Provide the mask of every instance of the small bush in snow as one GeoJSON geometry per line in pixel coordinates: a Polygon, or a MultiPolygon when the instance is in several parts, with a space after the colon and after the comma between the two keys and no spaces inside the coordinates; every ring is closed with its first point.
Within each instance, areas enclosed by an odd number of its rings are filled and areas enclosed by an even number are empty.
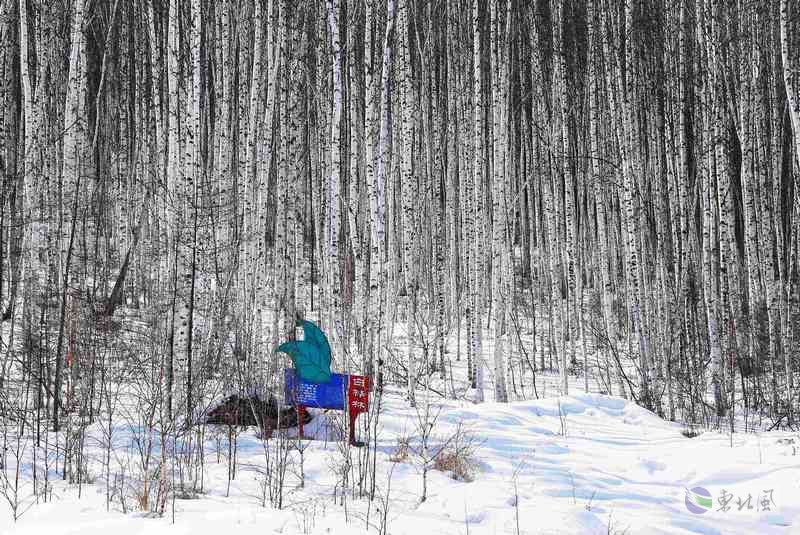
{"type": "Polygon", "coordinates": [[[479,444],[475,436],[460,429],[439,451],[434,458],[433,469],[447,473],[454,479],[459,481],[470,482],[474,481],[476,475],[479,470],[479,465],[476,456],[476,452],[479,444]]]}
{"type": "Polygon", "coordinates": [[[457,452],[449,450],[444,450],[438,454],[434,461],[434,469],[448,473],[454,479],[459,481],[470,482],[474,481],[475,474],[477,470],[477,465],[472,458],[462,456],[457,452]]]}
{"type": "Polygon", "coordinates": [[[408,436],[402,436],[397,439],[397,447],[394,453],[390,456],[390,461],[395,462],[406,462],[409,460],[409,456],[410,442],[408,436]]]}

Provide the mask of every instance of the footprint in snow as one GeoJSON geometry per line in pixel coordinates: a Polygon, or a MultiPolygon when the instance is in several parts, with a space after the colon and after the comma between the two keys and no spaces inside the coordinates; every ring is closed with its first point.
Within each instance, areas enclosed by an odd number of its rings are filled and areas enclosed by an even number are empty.
{"type": "Polygon", "coordinates": [[[654,460],[648,459],[640,459],[640,465],[649,473],[647,474],[652,474],[658,471],[666,470],[666,464],[654,460]]]}
{"type": "Polygon", "coordinates": [[[540,447],[544,453],[555,454],[562,454],[568,452],[568,448],[555,444],[547,444],[540,447]]]}
{"type": "Polygon", "coordinates": [[[465,519],[466,523],[471,524],[477,524],[481,523],[485,520],[486,514],[483,510],[479,512],[465,514],[465,519]]]}

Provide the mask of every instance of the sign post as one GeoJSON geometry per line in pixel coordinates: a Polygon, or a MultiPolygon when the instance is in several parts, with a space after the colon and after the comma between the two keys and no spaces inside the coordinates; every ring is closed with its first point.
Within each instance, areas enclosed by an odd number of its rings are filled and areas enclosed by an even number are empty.
{"type": "Polygon", "coordinates": [[[368,376],[337,374],[331,374],[331,379],[326,383],[314,383],[306,381],[299,377],[294,369],[288,368],[284,372],[285,382],[285,398],[287,402],[295,405],[298,417],[298,434],[303,437],[303,416],[306,408],[317,408],[343,411],[347,409],[349,418],[349,440],[351,445],[359,446],[364,445],[355,439],[355,423],[358,415],[368,410],[370,381],[368,376]]]}
{"type": "Polygon", "coordinates": [[[312,407],[335,410],[348,411],[349,419],[349,440],[351,445],[362,446],[355,438],[355,422],[358,415],[368,410],[370,382],[368,376],[336,374],[330,372],[331,348],[324,333],[314,323],[304,320],[299,320],[296,325],[304,327],[304,340],[289,340],[278,347],[277,351],[286,353],[292,358],[294,369],[285,369],[285,400],[296,407],[299,435],[303,438],[303,418],[306,408],[312,407]]]}

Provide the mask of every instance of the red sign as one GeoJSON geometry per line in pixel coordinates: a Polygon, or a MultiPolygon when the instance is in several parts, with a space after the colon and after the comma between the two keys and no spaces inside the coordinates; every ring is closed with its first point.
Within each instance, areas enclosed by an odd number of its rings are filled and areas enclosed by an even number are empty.
{"type": "Polygon", "coordinates": [[[354,417],[363,412],[367,412],[369,401],[369,393],[370,385],[368,376],[349,375],[347,398],[349,413],[354,417]]]}
{"type": "Polygon", "coordinates": [[[349,412],[349,441],[351,445],[362,447],[363,443],[356,440],[355,435],[356,418],[360,413],[367,412],[369,401],[369,391],[370,385],[368,376],[349,375],[348,383],[347,400],[349,412]]]}

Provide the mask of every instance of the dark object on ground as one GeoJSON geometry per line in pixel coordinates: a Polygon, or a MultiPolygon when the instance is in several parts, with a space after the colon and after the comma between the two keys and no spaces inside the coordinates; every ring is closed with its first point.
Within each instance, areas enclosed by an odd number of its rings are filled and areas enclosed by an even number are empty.
{"type": "Polygon", "coordinates": [[[701,435],[703,431],[696,430],[693,428],[691,429],[685,429],[681,431],[682,435],[688,438],[694,438],[701,435]]]}
{"type": "MultiPolygon", "coordinates": [[[[235,394],[225,399],[215,407],[208,411],[205,422],[211,424],[250,426],[258,426],[264,429],[272,430],[280,428],[288,428],[297,426],[297,414],[294,407],[279,408],[276,400],[272,397],[265,401],[256,396],[244,397],[235,394]]],[[[310,422],[312,418],[308,411],[303,411],[304,415],[303,424],[310,422]]]]}

